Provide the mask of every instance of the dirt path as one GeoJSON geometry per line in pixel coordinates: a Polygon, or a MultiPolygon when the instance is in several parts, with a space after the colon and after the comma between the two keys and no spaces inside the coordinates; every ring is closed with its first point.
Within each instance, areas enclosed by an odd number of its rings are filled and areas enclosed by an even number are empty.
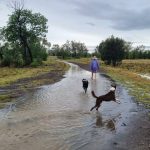
{"type": "Polygon", "coordinates": [[[95,104],[95,100],[91,95],[91,90],[94,90],[96,94],[104,94],[109,90],[112,80],[106,77],[102,74],[98,75],[96,81],[90,79],[91,73],[75,65],[71,65],[71,67],[60,82],[53,84],[41,87],[35,91],[30,91],[22,97],[18,98],[15,104],[8,109],[0,110],[0,149],[3,150],[45,150],[118,150],[149,150],[150,138],[150,122],[146,114],[147,112],[143,107],[136,104],[128,93],[121,85],[117,85],[117,89],[116,93],[121,103],[120,105],[112,102],[108,103],[103,103],[99,111],[100,112],[95,111],[89,112],[90,108],[95,104]],[[83,90],[81,79],[86,78],[89,80],[89,87],[86,95],[83,90]]]}

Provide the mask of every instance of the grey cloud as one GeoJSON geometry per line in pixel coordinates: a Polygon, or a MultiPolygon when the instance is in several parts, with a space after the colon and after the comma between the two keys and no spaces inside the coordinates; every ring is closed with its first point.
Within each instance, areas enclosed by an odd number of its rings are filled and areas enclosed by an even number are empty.
{"type": "Polygon", "coordinates": [[[136,5],[136,0],[135,3],[132,8],[131,5],[131,4],[129,1],[126,6],[122,5],[116,1],[106,0],[108,1],[92,0],[94,1],[88,0],[84,1],[86,0],[81,1],[77,0],[72,1],[66,0],[66,2],[74,4],[76,6],[75,11],[81,15],[95,19],[101,21],[108,21],[113,29],[122,30],[135,30],[150,29],[150,6],[146,5],[146,3],[143,3],[143,6],[136,5]]]}
{"type": "Polygon", "coordinates": [[[95,26],[95,24],[91,22],[89,22],[85,23],[91,26],[95,26]]]}
{"type": "Polygon", "coordinates": [[[122,17],[122,19],[116,21],[118,22],[112,26],[114,28],[120,30],[135,30],[150,29],[150,9],[145,9],[140,12],[136,12],[138,13],[132,12],[128,13],[128,16],[126,17],[122,17]]]}

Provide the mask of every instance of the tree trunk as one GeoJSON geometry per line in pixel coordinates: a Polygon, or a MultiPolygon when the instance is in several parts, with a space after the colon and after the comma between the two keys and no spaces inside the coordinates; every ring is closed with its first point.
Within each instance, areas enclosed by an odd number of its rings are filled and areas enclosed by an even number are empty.
{"type": "Polygon", "coordinates": [[[32,64],[30,63],[34,60],[33,59],[32,55],[31,50],[27,42],[27,38],[22,32],[22,23],[20,20],[19,22],[20,14],[19,12],[18,17],[19,31],[20,41],[23,47],[24,51],[24,55],[25,65],[27,65],[32,64]]]}
{"type": "Polygon", "coordinates": [[[27,58],[28,60],[27,65],[32,63],[33,59],[32,55],[31,50],[27,42],[27,40],[25,41],[26,49],[28,54],[27,58]]]}
{"type": "Polygon", "coordinates": [[[32,55],[31,50],[27,42],[27,39],[22,36],[20,36],[21,38],[21,42],[24,48],[24,55],[25,65],[30,65],[32,63],[33,59],[32,55]]]}
{"type": "Polygon", "coordinates": [[[0,59],[2,60],[3,59],[2,48],[0,48],[0,59]]]}
{"type": "Polygon", "coordinates": [[[112,64],[115,68],[116,64],[116,60],[112,60],[112,64]]]}

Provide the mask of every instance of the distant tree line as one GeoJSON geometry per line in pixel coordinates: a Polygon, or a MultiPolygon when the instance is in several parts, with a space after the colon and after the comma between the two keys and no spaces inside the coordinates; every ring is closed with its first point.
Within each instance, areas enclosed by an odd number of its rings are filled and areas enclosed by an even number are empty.
{"type": "Polygon", "coordinates": [[[89,56],[87,48],[84,43],[73,41],[66,41],[66,43],[61,46],[60,46],[57,44],[53,45],[50,51],[49,52],[50,55],[57,56],[60,58],[64,59],[72,57],[75,58],[85,57],[89,56]]]}
{"type": "Polygon", "coordinates": [[[105,63],[105,64],[110,65],[117,66],[115,65],[121,64],[122,60],[125,59],[149,59],[150,57],[150,51],[145,51],[143,46],[140,46],[133,48],[131,43],[124,40],[120,38],[116,37],[114,37],[113,35],[108,38],[100,43],[95,49],[95,52],[91,54],[89,54],[87,48],[84,43],[73,41],[66,41],[66,43],[61,46],[60,46],[57,44],[53,45],[50,51],[49,52],[50,55],[57,56],[63,59],[73,57],[71,58],[90,57],[95,55],[98,57],[102,59],[105,63]]]}
{"type": "Polygon", "coordinates": [[[144,46],[138,46],[130,50],[125,51],[124,59],[150,59],[150,50],[146,50],[145,51],[144,46]]]}
{"type": "Polygon", "coordinates": [[[42,62],[42,60],[46,60],[48,55],[47,50],[48,46],[49,48],[50,44],[46,39],[47,28],[47,20],[44,16],[39,13],[34,13],[30,10],[24,9],[24,7],[23,3],[17,2],[13,2],[11,6],[13,10],[12,14],[9,17],[9,21],[8,19],[7,25],[0,29],[0,38],[1,42],[0,47],[0,65],[7,66],[12,66],[10,65],[17,66],[35,65],[42,62]]]}
{"type": "Polygon", "coordinates": [[[144,48],[144,46],[140,46],[133,48],[130,42],[126,42],[126,41],[120,38],[112,36],[101,42],[96,48],[95,55],[99,55],[100,54],[101,59],[106,63],[104,64],[110,65],[117,66],[115,65],[121,64],[122,60],[125,59],[150,59],[150,52],[149,50],[145,51],[144,48]]]}

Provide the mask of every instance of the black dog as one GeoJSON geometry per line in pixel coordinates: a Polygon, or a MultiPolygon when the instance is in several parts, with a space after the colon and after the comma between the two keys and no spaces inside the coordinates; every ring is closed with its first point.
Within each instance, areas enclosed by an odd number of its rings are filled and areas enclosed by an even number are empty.
{"type": "Polygon", "coordinates": [[[95,96],[96,100],[96,103],[94,107],[92,107],[90,111],[92,111],[95,107],[97,111],[98,110],[103,100],[104,101],[108,101],[106,102],[113,101],[117,103],[121,103],[118,101],[117,102],[115,95],[116,85],[110,85],[113,87],[111,87],[109,92],[107,94],[100,96],[99,97],[95,95],[94,91],[91,92],[94,98],[95,96]]]}
{"type": "Polygon", "coordinates": [[[84,79],[82,80],[83,86],[83,88],[86,94],[87,91],[88,85],[88,80],[84,79]]]}

